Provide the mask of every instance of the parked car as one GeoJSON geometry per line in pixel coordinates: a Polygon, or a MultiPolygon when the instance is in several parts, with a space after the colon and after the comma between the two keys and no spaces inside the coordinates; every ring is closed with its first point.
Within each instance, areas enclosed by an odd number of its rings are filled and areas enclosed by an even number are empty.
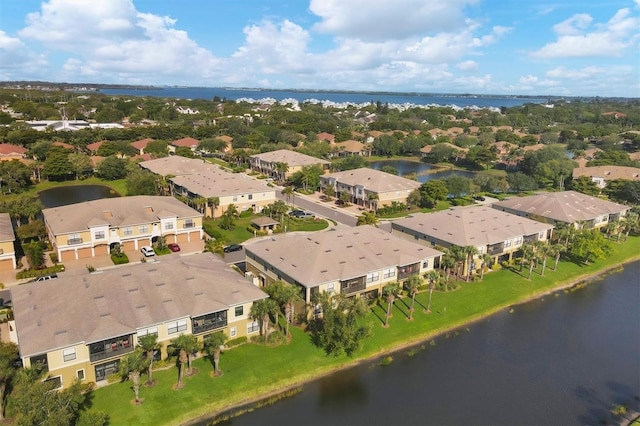
{"type": "Polygon", "coordinates": [[[316,216],[312,213],[301,210],[294,210],[288,214],[290,215],[290,216],[303,219],[309,218],[313,218],[316,216]]]}
{"type": "Polygon", "coordinates": [[[179,245],[176,243],[170,243],[166,246],[173,252],[178,252],[181,250],[179,245]]]}
{"type": "Polygon", "coordinates": [[[150,257],[155,256],[155,253],[154,249],[150,246],[142,246],[140,250],[142,254],[146,257],[150,257]]]}
{"type": "Polygon", "coordinates": [[[234,252],[239,251],[243,249],[242,245],[238,244],[231,244],[231,245],[224,247],[223,251],[226,253],[234,252]]]}
{"type": "Polygon", "coordinates": [[[52,274],[46,275],[35,278],[29,281],[30,282],[37,282],[46,281],[54,279],[57,279],[58,277],[56,273],[54,273],[52,274]]]}

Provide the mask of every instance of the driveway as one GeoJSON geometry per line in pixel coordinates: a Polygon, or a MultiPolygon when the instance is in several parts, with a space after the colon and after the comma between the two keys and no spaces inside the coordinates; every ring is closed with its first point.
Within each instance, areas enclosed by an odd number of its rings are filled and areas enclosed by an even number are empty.
{"type": "MultiPolygon", "coordinates": [[[[314,213],[318,216],[333,220],[337,222],[351,227],[356,226],[357,221],[357,217],[361,212],[356,205],[352,205],[344,208],[336,206],[333,202],[324,202],[319,199],[321,194],[317,193],[310,195],[296,193],[293,199],[294,207],[303,209],[314,213]]],[[[277,190],[276,195],[277,198],[288,203],[291,202],[277,190]]]]}

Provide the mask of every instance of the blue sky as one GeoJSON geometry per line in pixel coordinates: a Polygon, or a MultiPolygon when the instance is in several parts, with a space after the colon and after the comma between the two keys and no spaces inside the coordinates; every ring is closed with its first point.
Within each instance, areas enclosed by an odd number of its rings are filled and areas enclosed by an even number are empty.
{"type": "Polygon", "coordinates": [[[119,83],[126,84],[399,91],[442,93],[640,97],[640,0],[316,0],[0,0],[0,80],[35,80],[82,83],[119,83]]]}

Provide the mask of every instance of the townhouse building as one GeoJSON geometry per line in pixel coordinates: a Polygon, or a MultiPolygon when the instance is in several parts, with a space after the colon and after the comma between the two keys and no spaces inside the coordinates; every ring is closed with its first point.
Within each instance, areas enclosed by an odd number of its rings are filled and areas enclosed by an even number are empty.
{"type": "Polygon", "coordinates": [[[249,158],[251,169],[278,179],[286,180],[290,176],[295,173],[302,170],[304,166],[319,166],[324,170],[328,170],[331,162],[304,154],[289,150],[283,149],[280,150],[252,155],[249,158]],[[283,163],[287,165],[287,171],[282,173],[278,169],[278,163],[283,163]]]}
{"type": "Polygon", "coordinates": [[[555,224],[560,223],[570,224],[588,229],[606,226],[610,222],[619,221],[632,207],[573,191],[556,192],[543,193],[522,197],[514,197],[492,204],[493,208],[506,212],[529,218],[538,221],[555,224]]]}
{"type": "Polygon", "coordinates": [[[74,260],[109,254],[115,244],[120,244],[125,252],[137,252],[141,247],[150,245],[163,235],[168,243],[175,243],[197,241],[203,238],[202,220],[203,214],[172,197],[152,196],[132,196],[102,199],[52,208],[43,209],[44,220],[49,239],[60,261],[74,260]]]}
{"type": "Polygon", "coordinates": [[[7,213],[0,213],[0,271],[6,271],[15,269],[17,264],[15,250],[15,235],[10,215],[7,213]]]}
{"type": "Polygon", "coordinates": [[[377,297],[381,292],[383,286],[392,281],[402,282],[412,275],[426,273],[437,265],[442,252],[399,237],[372,226],[361,226],[352,228],[320,232],[306,235],[280,234],[245,246],[247,273],[257,279],[261,285],[268,285],[278,280],[297,286],[304,301],[310,303],[314,294],[324,291],[352,296],[377,297]]]}
{"type": "Polygon", "coordinates": [[[12,326],[16,333],[20,356],[25,367],[42,366],[47,372],[47,380],[55,381],[57,388],[66,388],[77,379],[102,385],[107,383],[107,378],[118,371],[120,360],[136,348],[140,337],[155,333],[161,347],[155,357],[164,359],[170,349],[170,341],[182,334],[193,334],[200,342],[209,334],[221,331],[231,338],[258,334],[259,325],[249,317],[253,302],[268,297],[264,292],[227,266],[221,259],[209,252],[185,256],[169,255],[150,263],[142,263],[91,273],[62,276],[54,282],[35,282],[11,288],[14,316],[12,326]]]}
{"type": "Polygon", "coordinates": [[[370,168],[361,168],[357,169],[333,173],[321,177],[321,191],[328,186],[333,187],[337,195],[345,192],[349,194],[351,203],[373,209],[384,206],[390,205],[394,202],[406,203],[408,196],[421,185],[419,182],[370,168]]]}
{"type": "Polygon", "coordinates": [[[472,246],[477,249],[478,254],[474,256],[474,261],[467,267],[473,272],[479,265],[479,255],[486,254],[491,256],[494,263],[512,259],[514,254],[521,249],[523,244],[538,241],[546,242],[551,238],[553,225],[539,222],[505,212],[499,211],[488,206],[473,206],[471,207],[460,207],[433,213],[418,213],[392,222],[392,234],[404,237],[431,247],[438,247],[449,248],[453,246],[462,247],[472,246]]]}
{"type": "Polygon", "coordinates": [[[190,199],[201,198],[208,200],[204,209],[205,216],[218,217],[227,210],[229,205],[233,204],[239,211],[251,210],[258,213],[266,206],[275,202],[276,198],[276,189],[267,185],[264,181],[253,178],[242,173],[229,173],[218,166],[199,159],[191,159],[179,156],[170,156],[138,163],[141,167],[168,179],[173,194],[184,196],[190,199]],[[218,199],[218,206],[214,205],[208,201],[214,197],[218,199]]]}

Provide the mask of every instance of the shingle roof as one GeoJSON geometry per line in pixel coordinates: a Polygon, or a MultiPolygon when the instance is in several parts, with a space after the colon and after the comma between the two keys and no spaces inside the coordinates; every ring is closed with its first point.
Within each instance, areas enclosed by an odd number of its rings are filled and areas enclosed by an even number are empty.
{"type": "Polygon", "coordinates": [[[471,207],[461,207],[433,213],[417,213],[405,218],[394,221],[391,226],[395,229],[403,227],[417,233],[433,237],[437,239],[460,247],[488,245],[499,243],[520,236],[530,235],[546,231],[554,227],[550,224],[546,224],[512,214],[504,212],[485,206],[475,206],[471,207]]]}
{"type": "Polygon", "coordinates": [[[378,193],[384,193],[396,191],[403,191],[416,189],[420,187],[420,182],[408,179],[395,175],[366,167],[357,169],[338,172],[323,176],[323,179],[333,178],[338,182],[351,186],[363,186],[366,190],[378,193]]]}
{"type": "Polygon", "coordinates": [[[365,275],[370,272],[390,267],[408,265],[441,255],[441,252],[394,235],[372,226],[361,226],[352,228],[321,232],[305,235],[281,234],[244,246],[247,256],[254,255],[275,266],[281,271],[304,286],[313,287],[326,282],[346,279],[365,275]]]}
{"type": "Polygon", "coordinates": [[[178,147],[189,147],[198,146],[200,142],[196,139],[190,137],[186,137],[170,142],[170,145],[178,147]]]}
{"type": "Polygon", "coordinates": [[[11,288],[13,307],[21,356],[29,356],[82,342],[88,343],[136,332],[137,328],[147,327],[180,318],[197,316],[228,309],[233,306],[267,297],[263,291],[251,284],[217,257],[209,252],[187,256],[164,256],[152,262],[126,266],[89,274],[84,272],[74,275],[62,275],[54,282],[36,282],[11,288]]]}
{"type": "Polygon", "coordinates": [[[573,169],[572,177],[576,178],[581,176],[596,177],[602,178],[608,181],[609,180],[622,179],[629,180],[640,181],[640,168],[634,167],[606,165],[608,166],[577,167],[573,169]]]}
{"type": "Polygon", "coordinates": [[[160,175],[174,175],[171,181],[195,194],[206,198],[210,197],[263,192],[275,192],[274,188],[268,187],[264,181],[255,179],[244,174],[227,172],[216,165],[196,159],[192,159],[176,156],[170,156],[140,163],[140,166],[160,175]]]}
{"type": "Polygon", "coordinates": [[[167,217],[171,216],[185,218],[202,216],[201,213],[172,197],[156,196],[141,196],[122,197],[103,199],[68,205],[53,208],[43,209],[43,214],[47,225],[55,235],[88,230],[90,224],[94,225],[108,222],[112,227],[157,222],[162,217],[167,217]]]}
{"type": "Polygon", "coordinates": [[[0,154],[3,155],[22,155],[26,153],[27,149],[21,146],[3,143],[4,144],[0,144],[0,154]]]}
{"type": "Polygon", "coordinates": [[[523,197],[515,197],[499,202],[492,204],[495,209],[507,208],[529,214],[536,215],[558,221],[568,223],[572,223],[582,220],[590,220],[605,214],[612,214],[622,212],[630,209],[630,207],[573,191],[544,193],[523,197]]]}
{"type": "Polygon", "coordinates": [[[280,150],[257,154],[250,156],[250,158],[257,158],[262,161],[275,163],[276,162],[280,162],[287,163],[289,167],[305,166],[319,164],[331,164],[328,161],[290,150],[284,149],[280,150]]]}

